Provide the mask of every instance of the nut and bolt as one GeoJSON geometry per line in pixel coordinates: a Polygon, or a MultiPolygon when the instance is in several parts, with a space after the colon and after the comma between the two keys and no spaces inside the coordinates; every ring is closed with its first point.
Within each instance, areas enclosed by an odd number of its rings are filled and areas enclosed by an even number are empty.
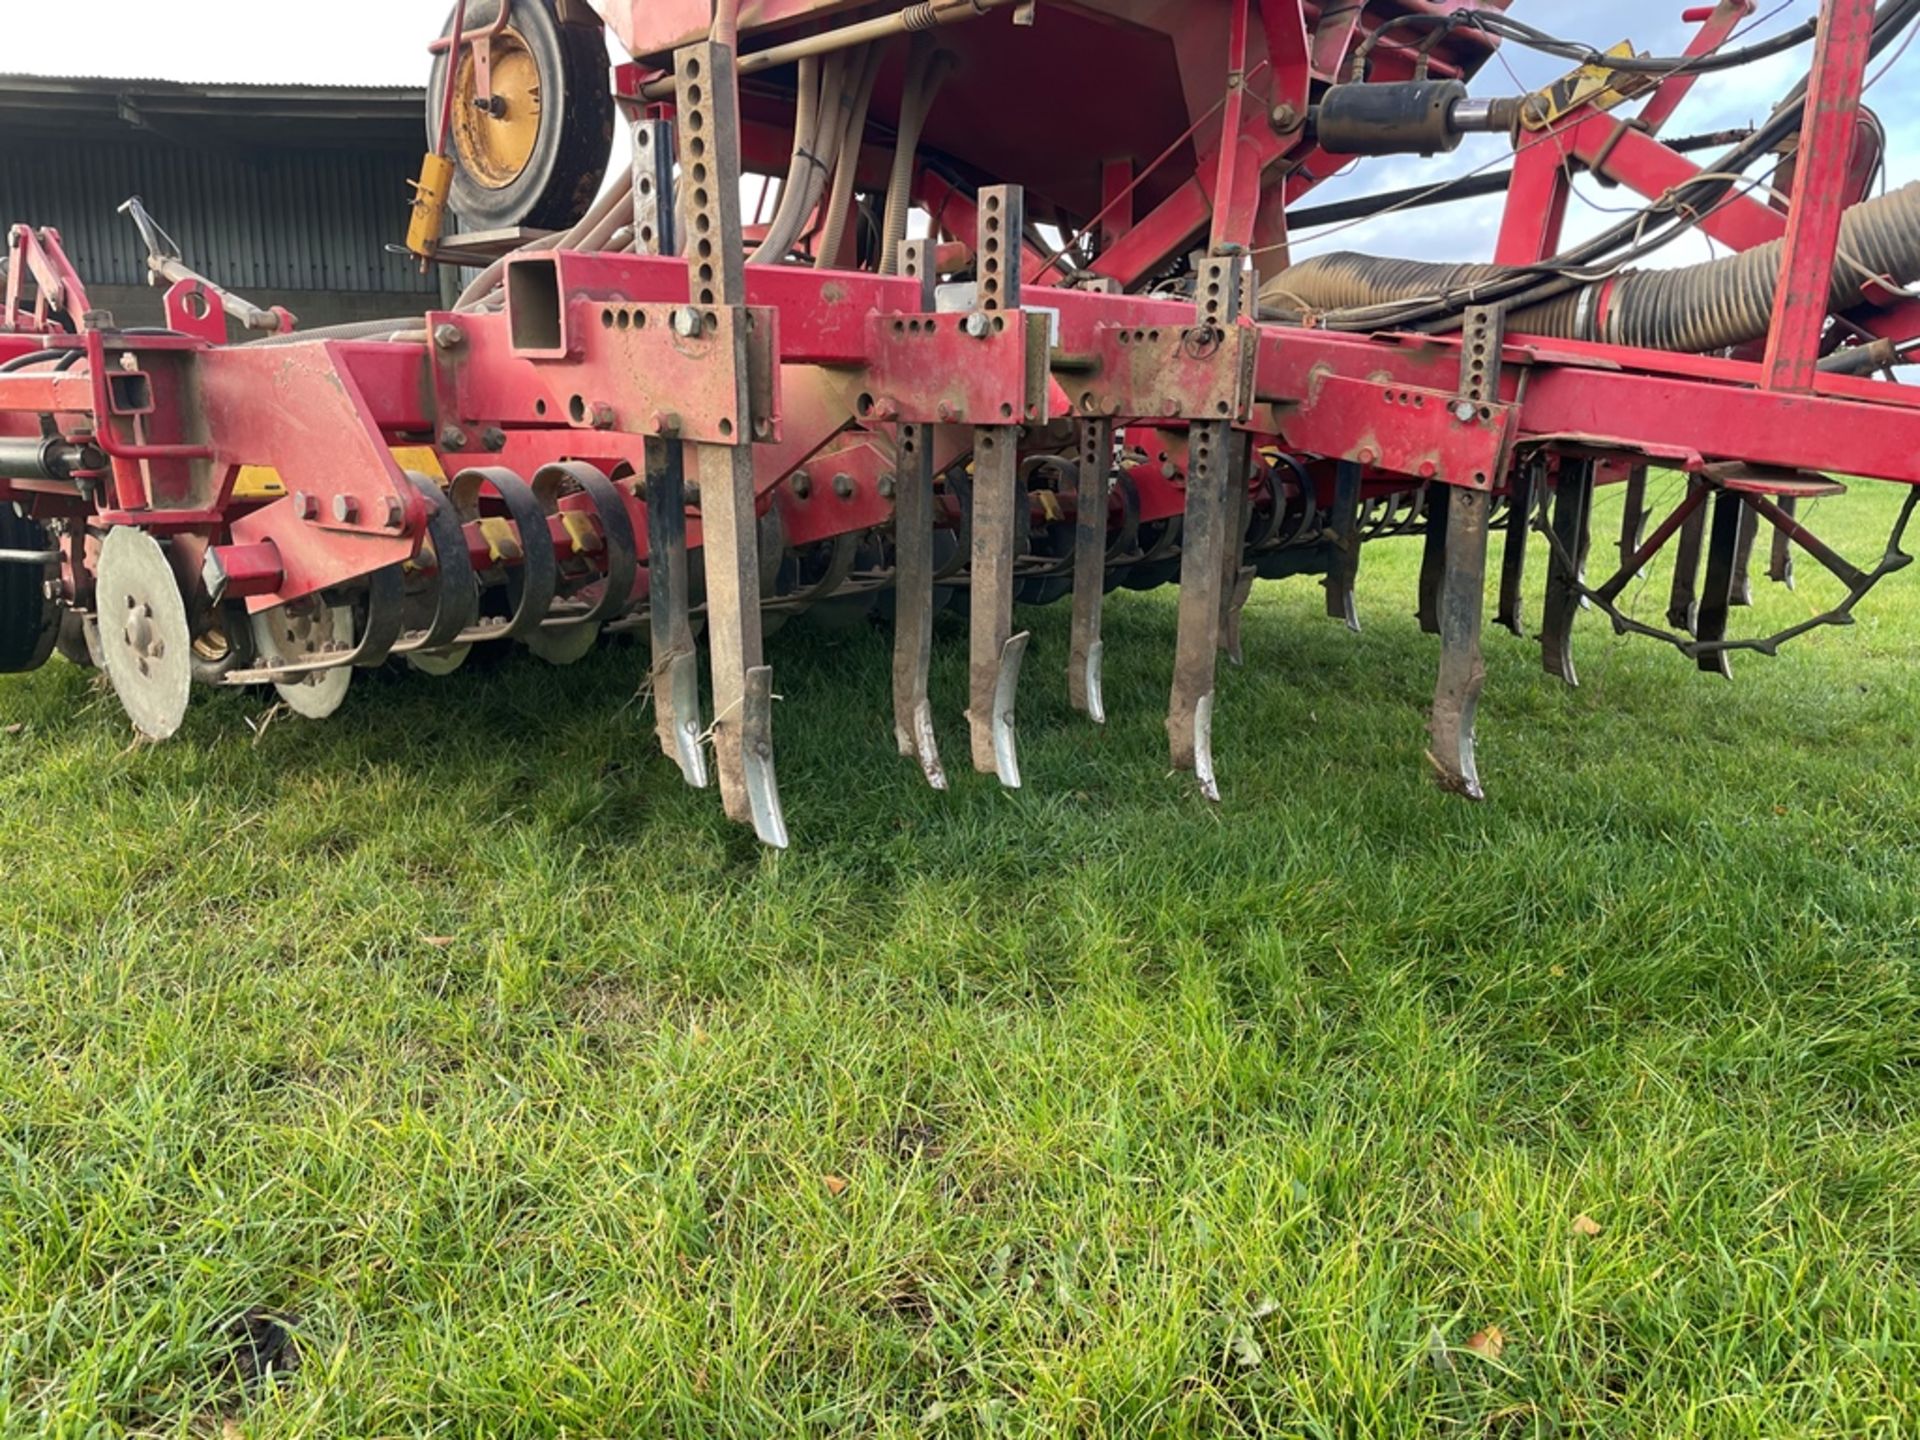
{"type": "Polygon", "coordinates": [[[613,429],[615,422],[615,412],[610,403],[595,400],[590,407],[589,418],[592,428],[604,430],[613,429]]]}
{"type": "Polygon", "coordinates": [[[1462,423],[1469,423],[1475,418],[1476,408],[1472,402],[1462,400],[1455,404],[1453,408],[1454,417],[1462,423]]]}
{"type": "Polygon", "coordinates": [[[890,501],[894,499],[896,492],[896,478],[892,473],[880,475],[877,485],[877,492],[881,498],[890,501]]]}
{"type": "Polygon", "coordinates": [[[676,412],[656,412],[651,416],[650,427],[654,433],[661,436],[670,436],[678,434],[681,428],[681,418],[676,412]]]}
{"type": "Polygon", "coordinates": [[[854,481],[850,474],[842,472],[835,475],[832,483],[834,492],[837,497],[844,501],[853,497],[855,486],[854,481]]]}
{"type": "Polygon", "coordinates": [[[1302,115],[1290,102],[1274,106],[1269,115],[1269,123],[1276,133],[1287,134],[1299,128],[1302,123],[1302,115]]]}
{"type": "Polygon", "coordinates": [[[976,311],[967,315],[963,323],[964,332],[971,338],[980,339],[990,334],[992,322],[990,316],[984,312],[976,311]]]}
{"type": "Polygon", "coordinates": [[[703,324],[699,311],[690,305],[675,308],[672,313],[671,324],[673,331],[683,338],[696,338],[702,333],[703,324]]]}
{"type": "Polygon", "coordinates": [[[465,333],[459,326],[449,323],[443,323],[435,327],[433,337],[436,347],[443,350],[450,350],[460,347],[465,341],[465,333]]]}
{"type": "Polygon", "coordinates": [[[310,521],[318,518],[319,508],[317,498],[306,492],[295,492],[292,499],[294,513],[300,519],[310,521]]]}
{"type": "Polygon", "coordinates": [[[343,494],[334,497],[332,504],[332,514],[335,521],[342,524],[354,523],[359,513],[358,501],[353,497],[343,494]]]}
{"type": "Polygon", "coordinates": [[[813,486],[812,478],[809,472],[802,470],[793,475],[789,488],[796,499],[804,501],[810,498],[813,486]]]}
{"type": "Polygon", "coordinates": [[[384,522],[387,529],[399,529],[403,527],[405,519],[405,505],[399,496],[387,496],[383,504],[384,522]]]}
{"type": "Polygon", "coordinates": [[[498,452],[504,448],[507,438],[504,430],[496,426],[490,426],[483,429],[481,433],[481,443],[483,448],[492,452],[498,452]]]}
{"type": "Polygon", "coordinates": [[[936,409],[936,415],[939,422],[952,422],[955,417],[954,407],[948,402],[943,400],[938,403],[936,409]]]}
{"type": "Polygon", "coordinates": [[[467,433],[459,425],[447,425],[442,427],[439,433],[439,444],[442,449],[455,451],[464,450],[469,443],[467,433]]]}

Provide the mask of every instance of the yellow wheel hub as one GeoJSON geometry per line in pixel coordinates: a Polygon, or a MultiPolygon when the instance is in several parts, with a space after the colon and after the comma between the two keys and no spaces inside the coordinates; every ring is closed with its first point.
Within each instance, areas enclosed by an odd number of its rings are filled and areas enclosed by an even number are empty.
{"type": "Polygon", "coordinates": [[[462,52],[456,85],[453,124],[454,140],[462,167],[474,181],[488,189],[504,189],[523,173],[537,143],[542,116],[540,81],[536,60],[520,35],[510,25],[491,39],[491,107],[485,110],[476,105],[475,61],[470,50],[462,52]]]}

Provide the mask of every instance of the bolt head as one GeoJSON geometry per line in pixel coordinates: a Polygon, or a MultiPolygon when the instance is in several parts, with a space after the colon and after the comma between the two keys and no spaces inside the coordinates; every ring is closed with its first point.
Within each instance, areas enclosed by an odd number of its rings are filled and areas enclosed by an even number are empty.
{"type": "Polygon", "coordinates": [[[877,491],[881,498],[891,501],[895,497],[897,485],[895,476],[891,474],[882,474],[877,483],[877,491]]]}
{"type": "Polygon", "coordinates": [[[605,430],[613,428],[615,423],[615,412],[610,403],[597,401],[590,406],[590,422],[593,428],[605,430]]]}
{"type": "Polygon", "coordinates": [[[939,402],[936,408],[937,419],[942,422],[951,422],[954,418],[954,407],[948,402],[943,400],[939,402]]]}
{"type": "Polygon", "coordinates": [[[796,499],[803,500],[809,499],[812,491],[812,478],[809,472],[801,471],[793,475],[790,485],[791,490],[796,499]]]}
{"type": "Polygon", "coordinates": [[[855,487],[854,480],[849,474],[839,473],[834,476],[832,484],[836,496],[843,500],[852,498],[855,487]]]}
{"type": "Polygon", "coordinates": [[[342,524],[351,523],[356,519],[358,512],[358,503],[353,497],[344,494],[335,496],[332,503],[332,514],[335,521],[342,524]]]}
{"type": "Polygon", "coordinates": [[[972,338],[984,338],[991,331],[991,320],[987,313],[976,311],[967,315],[963,323],[965,333],[972,338]]]}
{"type": "Polygon", "coordinates": [[[405,521],[405,505],[399,496],[390,496],[385,499],[383,507],[385,524],[388,529],[401,529],[405,521]]]}
{"type": "Polygon", "coordinates": [[[1475,418],[1476,408],[1471,402],[1463,400],[1455,404],[1453,408],[1454,417],[1462,423],[1469,423],[1475,418]]]}
{"type": "Polygon", "coordinates": [[[497,452],[504,449],[507,438],[503,428],[489,426],[483,429],[481,433],[481,443],[483,448],[492,452],[497,452]]]}
{"type": "Polygon", "coordinates": [[[433,338],[436,347],[446,351],[457,348],[465,342],[465,333],[459,326],[449,323],[443,323],[435,327],[433,338]]]}
{"type": "Polygon", "coordinates": [[[464,450],[468,444],[468,436],[462,428],[456,425],[448,425],[442,427],[439,433],[440,448],[453,451],[464,450]]]}
{"type": "Polygon", "coordinates": [[[678,307],[672,312],[671,325],[675,333],[683,338],[696,338],[702,333],[703,324],[699,311],[690,305],[678,307]]]}
{"type": "Polygon", "coordinates": [[[318,518],[319,508],[317,498],[305,492],[295,492],[292,498],[294,512],[301,520],[313,520],[318,518]]]}
{"type": "Polygon", "coordinates": [[[674,412],[656,412],[651,416],[650,427],[655,435],[668,436],[678,434],[681,428],[680,416],[674,412]]]}

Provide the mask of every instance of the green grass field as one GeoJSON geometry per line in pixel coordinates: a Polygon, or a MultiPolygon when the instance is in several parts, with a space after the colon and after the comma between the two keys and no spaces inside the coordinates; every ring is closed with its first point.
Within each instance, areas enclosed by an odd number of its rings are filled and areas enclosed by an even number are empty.
{"type": "MultiPolygon", "coordinates": [[[[0,688],[0,1432],[8,1436],[1917,1435],[1920,1425],[1920,578],[1891,579],[1850,631],[1825,631],[1723,683],[1585,616],[1578,691],[1546,678],[1535,645],[1492,632],[1480,751],[1491,800],[1475,807],[1437,793],[1421,755],[1436,649],[1410,618],[1416,542],[1368,551],[1359,637],[1326,620],[1312,581],[1261,586],[1246,620],[1248,665],[1221,682],[1217,810],[1166,769],[1162,721],[1173,640],[1173,591],[1110,602],[1106,731],[1066,710],[1064,606],[1037,613],[1022,712],[1025,792],[968,774],[937,796],[892,749],[885,634],[787,630],[772,643],[791,854],[765,855],[657,755],[632,648],[559,672],[527,660],[440,680],[367,677],[334,722],[258,721],[258,696],[206,696],[174,743],[136,749],[111,694],[63,663],[0,688]],[[235,1317],[261,1309],[288,1318],[300,1364],[277,1384],[235,1375],[235,1317]]],[[[939,637],[935,692],[949,761],[963,762],[964,627],[939,637]]],[[[1857,493],[1816,509],[1815,524],[1876,555],[1893,498],[1857,493]]],[[[1765,587],[1748,627],[1805,616],[1821,587],[1765,587]]]]}

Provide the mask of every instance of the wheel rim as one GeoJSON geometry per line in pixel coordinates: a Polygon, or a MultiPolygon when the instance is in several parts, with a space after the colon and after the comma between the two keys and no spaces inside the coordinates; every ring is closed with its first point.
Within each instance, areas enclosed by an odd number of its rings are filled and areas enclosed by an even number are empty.
{"type": "Polygon", "coordinates": [[[150,739],[165,740],[178,729],[187,707],[191,678],[191,638],[182,597],[164,550],[151,534],[123,525],[110,531],[101,547],[97,586],[103,659],[114,688],[135,727],[150,739]]]}
{"type": "Polygon", "coordinates": [[[472,51],[463,52],[456,84],[454,134],[462,168],[480,186],[498,191],[512,185],[525,171],[538,141],[542,117],[541,80],[537,61],[519,33],[510,26],[491,39],[491,95],[498,114],[476,107],[476,73],[472,51]]]}

